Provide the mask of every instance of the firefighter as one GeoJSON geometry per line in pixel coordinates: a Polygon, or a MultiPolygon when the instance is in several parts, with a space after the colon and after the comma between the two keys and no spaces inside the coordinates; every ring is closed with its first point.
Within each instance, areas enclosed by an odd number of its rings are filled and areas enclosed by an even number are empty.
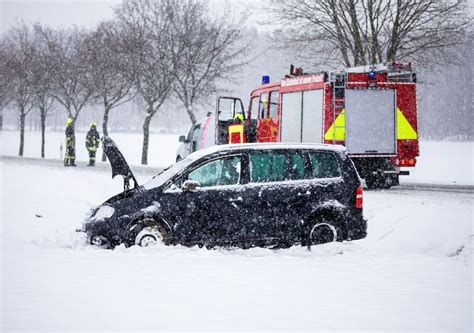
{"type": "Polygon", "coordinates": [[[70,117],[70,118],[67,119],[66,124],[66,128],[65,133],[66,137],[65,142],[65,149],[64,166],[76,166],[75,161],[75,144],[74,123],[74,119],[70,117]]]}
{"type": "Polygon", "coordinates": [[[239,113],[234,116],[234,117],[231,124],[229,125],[228,130],[228,142],[229,144],[236,143],[243,143],[245,142],[244,137],[244,119],[243,114],[239,113]]]}
{"type": "Polygon", "coordinates": [[[96,128],[96,124],[97,123],[93,122],[90,124],[90,128],[86,136],[86,147],[89,153],[89,162],[88,166],[94,166],[95,164],[96,156],[96,152],[99,146],[100,141],[100,137],[99,133],[96,128]]]}

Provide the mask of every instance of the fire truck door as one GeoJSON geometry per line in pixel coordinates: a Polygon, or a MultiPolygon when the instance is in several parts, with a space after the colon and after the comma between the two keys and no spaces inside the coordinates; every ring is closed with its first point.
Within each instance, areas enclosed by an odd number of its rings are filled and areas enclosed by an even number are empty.
{"type": "Polygon", "coordinates": [[[281,123],[280,138],[281,142],[301,142],[302,99],[302,92],[292,92],[288,93],[282,94],[281,99],[281,123]]]}
{"type": "Polygon", "coordinates": [[[323,90],[310,90],[302,92],[294,92],[282,94],[281,115],[281,142],[302,142],[321,143],[322,139],[322,118],[323,90]]]}
{"type": "Polygon", "coordinates": [[[388,89],[361,89],[357,90],[353,89],[346,89],[345,94],[346,119],[345,140],[345,145],[349,154],[396,154],[396,136],[395,109],[396,104],[395,97],[395,91],[388,89]]]}
{"type": "Polygon", "coordinates": [[[317,90],[303,91],[303,100],[302,129],[302,138],[301,142],[308,143],[322,143],[322,125],[323,89],[317,90]]]}
{"type": "Polygon", "coordinates": [[[216,144],[228,144],[228,128],[232,123],[234,121],[234,117],[238,114],[242,115],[243,119],[245,119],[245,115],[244,111],[243,104],[240,98],[230,97],[218,97],[217,102],[217,110],[216,114],[218,115],[216,118],[216,144]]]}

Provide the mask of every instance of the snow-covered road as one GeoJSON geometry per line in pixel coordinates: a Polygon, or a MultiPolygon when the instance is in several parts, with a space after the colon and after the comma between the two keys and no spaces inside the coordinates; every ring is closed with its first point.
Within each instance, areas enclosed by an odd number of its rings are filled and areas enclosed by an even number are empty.
{"type": "MultiPolygon", "coordinates": [[[[1,180],[2,303],[1,316],[2,330],[112,330],[119,329],[142,330],[209,330],[213,329],[226,330],[421,330],[472,331],[472,290],[473,192],[453,193],[399,189],[365,192],[365,214],[369,221],[369,236],[362,241],[328,244],[308,249],[298,247],[282,250],[255,249],[247,250],[209,250],[183,247],[119,248],[109,251],[86,246],[82,237],[74,232],[90,207],[98,204],[122,189],[121,179],[111,180],[109,173],[82,168],[60,168],[52,166],[38,166],[3,160],[0,164],[1,180]]],[[[141,182],[150,176],[141,172],[138,177],[141,182]]]]}

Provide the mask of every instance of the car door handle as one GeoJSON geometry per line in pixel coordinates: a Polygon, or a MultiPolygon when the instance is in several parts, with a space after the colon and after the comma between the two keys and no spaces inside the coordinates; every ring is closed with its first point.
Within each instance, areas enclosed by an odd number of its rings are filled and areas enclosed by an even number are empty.
{"type": "Polygon", "coordinates": [[[233,203],[237,202],[241,202],[243,201],[242,197],[238,197],[236,198],[231,198],[230,197],[229,202],[233,203]]]}
{"type": "Polygon", "coordinates": [[[311,192],[310,191],[306,191],[305,193],[298,192],[297,197],[306,197],[311,195],[311,192]]]}

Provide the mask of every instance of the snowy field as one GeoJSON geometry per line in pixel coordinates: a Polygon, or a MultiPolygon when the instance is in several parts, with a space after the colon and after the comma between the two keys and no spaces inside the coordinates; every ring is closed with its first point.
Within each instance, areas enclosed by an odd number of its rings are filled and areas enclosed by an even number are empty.
{"type": "MultiPolygon", "coordinates": [[[[119,247],[112,251],[85,245],[84,238],[74,232],[89,209],[122,189],[121,179],[110,180],[110,172],[103,168],[91,169],[84,166],[71,168],[11,160],[0,160],[1,194],[1,327],[1,331],[130,330],[323,330],[457,331],[472,332],[473,207],[474,194],[466,190],[457,192],[412,191],[401,188],[384,191],[365,191],[365,214],[369,222],[368,237],[361,241],[328,244],[307,249],[298,247],[281,250],[256,249],[210,250],[180,247],[128,248],[119,247]]],[[[128,146],[137,143],[133,135],[116,135],[119,145],[128,146]]],[[[470,144],[442,143],[449,152],[456,146],[461,151],[472,149],[470,144]]],[[[2,154],[15,154],[5,142],[11,133],[2,136],[2,154]]],[[[472,183],[472,168],[468,173],[456,175],[456,179],[472,183]]],[[[163,144],[163,153],[172,154],[172,139],[163,144]]],[[[141,183],[152,175],[142,171],[137,178],[141,183]]],[[[455,159],[465,161],[467,156],[453,155],[455,159]]],[[[162,136],[153,136],[158,147],[162,136]]],[[[138,162],[140,157],[130,157],[132,163],[138,162]]],[[[26,155],[37,156],[33,150],[28,150],[26,155]]]]}

